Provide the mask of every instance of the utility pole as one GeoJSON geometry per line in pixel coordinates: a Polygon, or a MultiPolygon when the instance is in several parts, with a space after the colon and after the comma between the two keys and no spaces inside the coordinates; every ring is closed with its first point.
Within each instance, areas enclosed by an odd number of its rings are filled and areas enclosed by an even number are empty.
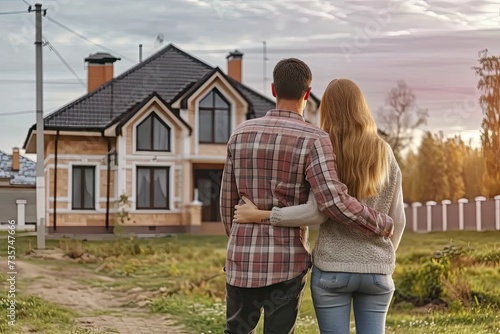
{"type": "Polygon", "coordinates": [[[35,12],[36,18],[35,22],[36,30],[36,38],[35,42],[36,56],[36,150],[37,154],[36,171],[36,204],[37,226],[37,249],[45,249],[45,197],[44,162],[44,135],[43,102],[43,82],[42,31],[42,4],[38,3],[35,6],[35,12]]]}

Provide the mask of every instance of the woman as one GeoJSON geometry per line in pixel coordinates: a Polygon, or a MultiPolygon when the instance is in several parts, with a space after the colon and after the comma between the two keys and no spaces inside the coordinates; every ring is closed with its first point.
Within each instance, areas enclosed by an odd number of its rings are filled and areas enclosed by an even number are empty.
{"type": "Polygon", "coordinates": [[[390,146],[378,134],[378,130],[360,88],[352,81],[347,79],[335,79],[328,85],[320,104],[321,128],[329,133],[336,155],[339,179],[348,187],[350,194],[376,210],[389,215],[394,221],[394,233],[392,237],[368,236],[348,226],[329,220],[317,208],[314,196],[310,193],[308,203],[301,205],[281,208],[275,207],[270,211],[258,210],[248,199],[244,199],[246,204],[236,207],[234,223],[248,223],[265,221],[269,217],[272,225],[293,227],[304,225],[320,224],[319,234],[313,253],[313,265],[311,283],[311,290],[318,323],[321,333],[348,334],[350,330],[350,310],[353,305],[357,334],[376,334],[385,332],[385,321],[388,308],[394,292],[394,284],[392,276],[395,266],[395,252],[399,244],[405,225],[405,220],[401,172],[390,146]]]}

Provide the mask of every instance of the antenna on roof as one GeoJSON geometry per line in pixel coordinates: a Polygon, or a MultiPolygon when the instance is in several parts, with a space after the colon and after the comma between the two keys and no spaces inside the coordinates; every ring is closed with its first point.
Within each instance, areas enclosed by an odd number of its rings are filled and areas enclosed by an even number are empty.
{"type": "Polygon", "coordinates": [[[159,46],[163,45],[164,41],[164,35],[161,33],[159,33],[156,38],[154,44],[154,48],[161,47],[159,46]]]}

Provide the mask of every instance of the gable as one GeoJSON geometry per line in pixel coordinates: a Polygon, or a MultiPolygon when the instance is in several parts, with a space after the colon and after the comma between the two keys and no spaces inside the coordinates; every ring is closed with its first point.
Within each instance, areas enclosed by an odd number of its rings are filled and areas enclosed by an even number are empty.
{"type": "Polygon", "coordinates": [[[170,125],[177,128],[181,131],[185,130],[187,132],[191,135],[192,130],[191,126],[183,119],[179,116],[179,111],[168,107],[166,103],[158,94],[154,93],[143,101],[132,108],[109,127],[105,130],[105,134],[110,136],[119,135],[122,133],[122,129],[132,124],[139,122],[153,111],[157,113],[157,115],[161,117],[170,125]]]}

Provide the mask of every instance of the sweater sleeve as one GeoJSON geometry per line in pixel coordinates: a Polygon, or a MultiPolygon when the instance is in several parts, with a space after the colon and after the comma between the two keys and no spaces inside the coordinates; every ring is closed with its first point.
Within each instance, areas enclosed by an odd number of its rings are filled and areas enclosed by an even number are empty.
{"type": "Polygon", "coordinates": [[[394,161],[396,172],[396,186],[394,194],[391,205],[389,211],[389,216],[393,219],[394,223],[394,232],[391,238],[393,245],[395,250],[397,250],[402,237],[403,232],[405,228],[406,222],[406,217],[404,209],[404,204],[402,188],[402,175],[399,167],[394,157],[394,161]]]}
{"type": "Polygon", "coordinates": [[[320,224],[326,221],[329,218],[320,211],[319,211],[316,200],[312,192],[310,192],[308,200],[305,204],[281,208],[277,207],[273,207],[270,219],[270,223],[275,226],[298,227],[298,226],[315,225],[320,224]]]}

